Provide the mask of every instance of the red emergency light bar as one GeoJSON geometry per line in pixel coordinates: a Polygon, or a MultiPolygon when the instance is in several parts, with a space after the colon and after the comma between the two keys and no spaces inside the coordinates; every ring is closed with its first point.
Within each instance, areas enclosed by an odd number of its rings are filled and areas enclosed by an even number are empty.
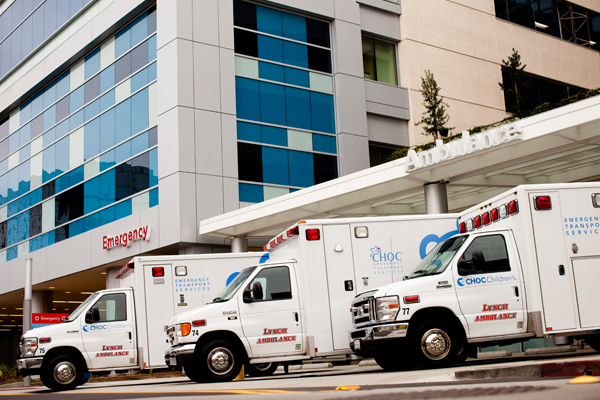
{"type": "MultiPolygon", "coordinates": [[[[299,228],[297,225],[285,231],[272,240],[266,245],[263,248],[264,251],[268,251],[272,249],[278,245],[283,243],[288,239],[299,234],[299,228]]],[[[306,222],[304,221],[299,221],[298,224],[306,222]]]]}
{"type": "Polygon", "coordinates": [[[493,208],[495,209],[490,210],[490,218],[492,222],[497,222],[499,219],[499,212],[498,208],[493,208]]]}
{"type": "Polygon", "coordinates": [[[482,224],[485,225],[489,225],[491,223],[490,218],[490,213],[488,212],[486,212],[481,215],[482,224]]]}
{"type": "Polygon", "coordinates": [[[134,263],[132,262],[127,264],[118,271],[115,276],[115,279],[119,279],[124,277],[129,273],[134,270],[134,263]]]}
{"type": "MultiPolygon", "coordinates": [[[[459,223],[459,234],[466,233],[498,221],[513,215],[518,214],[519,211],[518,200],[514,199],[507,203],[499,205],[499,206],[465,221],[459,223]]],[[[551,209],[551,201],[549,196],[539,196],[533,199],[536,210],[551,209]]],[[[485,207],[481,207],[482,210],[485,207]]]]}
{"type": "Polygon", "coordinates": [[[473,224],[475,229],[477,229],[482,227],[482,223],[481,221],[482,219],[480,215],[478,215],[473,218],[473,224]]]}
{"type": "Polygon", "coordinates": [[[459,225],[459,233],[461,234],[466,233],[467,229],[466,227],[466,223],[465,222],[461,222],[459,225]]]}
{"type": "Polygon", "coordinates": [[[152,276],[155,277],[163,277],[165,276],[164,267],[153,267],[152,270],[152,276]]]}
{"type": "Polygon", "coordinates": [[[534,198],[534,206],[536,210],[552,210],[551,199],[549,196],[537,196],[535,197],[534,198]]]}

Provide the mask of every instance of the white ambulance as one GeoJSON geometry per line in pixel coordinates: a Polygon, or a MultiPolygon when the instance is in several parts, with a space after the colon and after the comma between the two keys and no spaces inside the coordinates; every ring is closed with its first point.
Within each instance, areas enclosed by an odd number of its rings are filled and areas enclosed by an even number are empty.
{"type": "Polygon", "coordinates": [[[569,336],[585,339],[590,346],[600,352],[600,293],[596,284],[600,281],[600,184],[595,183],[519,186],[461,213],[459,219],[459,234],[440,243],[418,265],[414,265],[406,280],[362,293],[353,300],[351,310],[354,326],[349,335],[350,344],[356,354],[373,357],[383,369],[399,369],[407,365],[439,366],[466,359],[478,346],[501,345],[524,341],[533,338],[569,336]]]}
{"type": "Polygon", "coordinates": [[[416,264],[439,242],[458,233],[457,214],[318,220],[302,221],[275,238],[265,248],[270,254],[270,262],[247,268],[211,303],[171,318],[167,332],[172,348],[164,355],[170,366],[183,366],[188,378],[198,382],[233,380],[247,361],[251,365],[293,361],[325,356],[351,354],[347,336],[353,324],[347,310],[355,295],[370,288],[401,281],[408,272],[406,268],[416,264]]]}
{"type": "Polygon", "coordinates": [[[17,362],[19,371],[23,376],[39,374],[44,385],[55,390],[68,390],[86,382],[91,372],[117,370],[150,369],[165,367],[164,353],[168,346],[165,339],[165,325],[171,317],[210,301],[245,267],[268,260],[268,253],[257,252],[179,256],[156,256],[136,257],[116,274],[120,288],[99,291],[89,296],[69,317],[64,323],[33,329],[24,333],[20,345],[20,358],[17,362]]]}

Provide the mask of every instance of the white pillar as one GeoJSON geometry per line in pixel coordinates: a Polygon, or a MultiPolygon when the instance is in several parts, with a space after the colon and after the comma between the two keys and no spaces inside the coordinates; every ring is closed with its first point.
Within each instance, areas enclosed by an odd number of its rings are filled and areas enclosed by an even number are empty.
{"type": "Polygon", "coordinates": [[[435,214],[448,213],[448,205],[447,196],[446,185],[444,181],[425,184],[424,187],[426,214],[435,214]]]}
{"type": "Polygon", "coordinates": [[[119,280],[115,278],[116,274],[121,268],[117,267],[113,268],[107,268],[106,273],[106,289],[108,289],[119,288],[120,286],[119,280]]]}
{"type": "MultiPolygon", "coordinates": [[[[27,257],[26,262],[26,267],[24,291],[23,308],[23,333],[31,330],[32,304],[32,259],[27,257]]],[[[23,378],[23,383],[24,387],[29,387],[31,383],[31,378],[32,377],[28,376],[23,378]]]]}
{"type": "Polygon", "coordinates": [[[232,239],[231,244],[231,251],[232,253],[236,253],[247,252],[248,250],[248,239],[243,237],[237,237],[232,239]]]}

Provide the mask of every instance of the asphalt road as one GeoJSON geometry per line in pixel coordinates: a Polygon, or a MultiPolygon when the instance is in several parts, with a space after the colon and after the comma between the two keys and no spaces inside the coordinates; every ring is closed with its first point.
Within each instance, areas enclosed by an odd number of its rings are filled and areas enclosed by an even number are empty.
{"type": "Polygon", "coordinates": [[[569,356],[553,356],[530,358],[514,358],[490,360],[473,360],[459,366],[430,370],[410,370],[398,372],[385,372],[376,366],[359,366],[355,365],[315,370],[293,370],[287,375],[279,372],[268,378],[252,378],[241,381],[207,384],[198,384],[183,378],[159,379],[87,384],[69,392],[54,393],[45,388],[28,388],[0,389],[0,400],[21,399],[32,396],[37,400],[78,400],[165,399],[175,397],[232,399],[241,400],[247,397],[294,400],[299,399],[322,400],[346,399],[367,400],[472,399],[485,397],[491,400],[584,399],[600,400],[600,383],[569,385],[570,379],[555,378],[464,381],[458,380],[454,375],[455,371],[477,368],[491,368],[524,365],[552,360],[596,359],[600,358],[597,354],[584,356],[580,354],[576,358],[569,356]]]}

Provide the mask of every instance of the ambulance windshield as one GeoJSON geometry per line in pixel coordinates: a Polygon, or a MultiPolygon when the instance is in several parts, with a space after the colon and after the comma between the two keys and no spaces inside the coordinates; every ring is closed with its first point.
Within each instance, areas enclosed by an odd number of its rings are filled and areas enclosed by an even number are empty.
{"type": "Polygon", "coordinates": [[[95,294],[90,295],[83,303],[74,310],[64,322],[69,322],[74,321],[93,300],[97,297],[98,293],[93,293],[95,294]]]}
{"type": "Polygon", "coordinates": [[[237,276],[233,281],[229,283],[226,287],[212,302],[221,302],[226,301],[233,297],[239,288],[244,282],[247,278],[256,268],[256,266],[250,267],[243,270],[237,276]]]}
{"type": "Polygon", "coordinates": [[[415,269],[406,279],[410,279],[430,275],[438,274],[444,271],[456,253],[468,237],[469,236],[456,236],[448,239],[440,243],[419,263],[415,269]]]}

